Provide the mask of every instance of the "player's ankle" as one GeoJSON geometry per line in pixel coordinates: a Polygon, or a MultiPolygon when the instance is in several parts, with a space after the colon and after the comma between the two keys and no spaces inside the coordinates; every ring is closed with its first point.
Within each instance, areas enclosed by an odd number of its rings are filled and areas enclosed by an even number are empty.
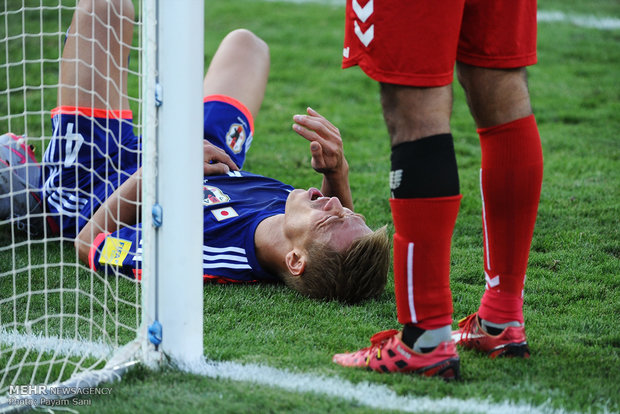
{"type": "Polygon", "coordinates": [[[511,321],[503,323],[498,323],[487,320],[480,318],[480,325],[484,331],[491,335],[498,335],[502,333],[506,328],[511,327],[520,327],[524,325],[518,321],[511,321]]]}
{"type": "Polygon", "coordinates": [[[433,351],[440,343],[450,341],[451,339],[451,326],[448,325],[435,329],[426,330],[412,324],[404,325],[401,339],[403,343],[416,352],[425,353],[433,351]]]}

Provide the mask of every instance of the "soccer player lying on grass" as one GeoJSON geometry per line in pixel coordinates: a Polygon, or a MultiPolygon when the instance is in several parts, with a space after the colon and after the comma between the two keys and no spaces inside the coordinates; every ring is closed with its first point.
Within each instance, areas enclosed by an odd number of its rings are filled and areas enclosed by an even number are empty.
{"type": "MultiPolygon", "coordinates": [[[[263,100],[270,64],[268,45],[248,30],[235,30],[224,38],[212,60],[203,83],[204,101],[204,278],[227,282],[281,281],[306,296],[322,299],[335,299],[350,303],[377,296],[385,286],[389,261],[389,242],[384,228],[373,232],[359,214],[354,213],[348,178],[348,167],[338,129],[312,109],[294,117],[293,129],[310,142],[313,168],[324,175],[321,189],[295,189],[276,180],[243,171],[242,167],[253,136],[253,122],[263,100]]],[[[126,89],[128,55],[132,37],[134,11],[130,1],[97,2],[81,0],[74,16],[63,53],[57,108],[52,111],[54,134],[44,157],[42,189],[47,215],[64,236],[74,237],[79,258],[95,270],[107,269],[138,279],[141,275],[141,225],[138,218],[141,174],[140,161],[140,138],[134,135],[126,89]]]]}

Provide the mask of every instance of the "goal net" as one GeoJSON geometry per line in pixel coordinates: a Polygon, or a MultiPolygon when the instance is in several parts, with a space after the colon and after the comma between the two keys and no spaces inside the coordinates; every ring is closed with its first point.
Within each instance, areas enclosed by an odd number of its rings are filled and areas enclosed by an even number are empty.
{"type": "Polygon", "coordinates": [[[182,363],[202,356],[202,303],[200,270],[200,240],[202,229],[195,231],[196,208],[182,213],[178,222],[168,226],[183,211],[182,194],[168,190],[167,174],[201,189],[201,154],[200,119],[185,120],[198,112],[186,109],[196,99],[178,94],[195,87],[201,105],[202,39],[192,42],[187,40],[196,33],[178,22],[199,16],[194,29],[202,27],[202,6],[196,1],[173,2],[174,11],[157,10],[155,0],[10,0],[0,4],[0,208],[0,411],[14,409],[18,397],[27,403],[57,387],[92,386],[110,380],[136,361],[161,361],[163,353],[182,363]],[[176,142],[173,149],[159,136],[171,130],[173,122],[191,125],[179,129],[194,140],[176,142]],[[175,158],[190,151],[189,162],[198,166],[187,173],[162,162],[163,154],[175,158]],[[200,57],[192,74],[179,76],[176,61],[192,54],[200,57]],[[169,258],[180,247],[195,256],[185,268],[169,258]],[[121,194],[117,191],[141,165],[143,169],[141,185],[130,186],[121,194]],[[181,247],[173,234],[193,227],[185,238],[197,247],[181,247]],[[121,237],[122,228],[136,235],[131,243],[121,237]],[[189,305],[180,316],[175,309],[180,300],[189,305]],[[184,314],[191,313],[189,323],[184,314]]]}

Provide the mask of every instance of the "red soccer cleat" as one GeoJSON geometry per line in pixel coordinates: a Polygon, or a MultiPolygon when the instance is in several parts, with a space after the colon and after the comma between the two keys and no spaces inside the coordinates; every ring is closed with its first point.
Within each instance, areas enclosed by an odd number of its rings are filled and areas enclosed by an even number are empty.
{"type": "Polygon", "coordinates": [[[442,377],[447,380],[458,379],[460,375],[460,361],[454,341],[440,343],[432,352],[426,353],[415,352],[403,343],[400,338],[400,331],[394,330],[388,330],[376,334],[371,337],[371,346],[352,353],[334,354],[333,362],[346,367],[365,367],[369,370],[381,372],[395,372],[412,373],[429,377],[434,376],[442,377]]]}
{"type": "Polygon", "coordinates": [[[507,327],[499,335],[492,335],[487,332],[481,327],[477,312],[459,321],[458,326],[458,330],[452,332],[452,337],[456,344],[468,349],[476,349],[487,354],[490,358],[503,357],[518,357],[529,358],[530,352],[527,342],[524,327],[507,327]]]}

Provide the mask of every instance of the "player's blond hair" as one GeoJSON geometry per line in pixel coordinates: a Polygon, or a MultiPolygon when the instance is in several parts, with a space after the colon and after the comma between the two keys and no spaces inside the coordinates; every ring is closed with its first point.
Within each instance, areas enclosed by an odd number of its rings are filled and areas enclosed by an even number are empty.
{"type": "Polygon", "coordinates": [[[385,226],[373,232],[354,240],[352,244],[342,252],[338,252],[329,246],[314,240],[307,246],[308,260],[304,273],[300,276],[283,275],[283,279],[288,286],[304,295],[312,298],[330,300],[338,300],[346,303],[353,304],[366,299],[375,298],[383,292],[386,283],[390,260],[390,242],[385,226]]]}

